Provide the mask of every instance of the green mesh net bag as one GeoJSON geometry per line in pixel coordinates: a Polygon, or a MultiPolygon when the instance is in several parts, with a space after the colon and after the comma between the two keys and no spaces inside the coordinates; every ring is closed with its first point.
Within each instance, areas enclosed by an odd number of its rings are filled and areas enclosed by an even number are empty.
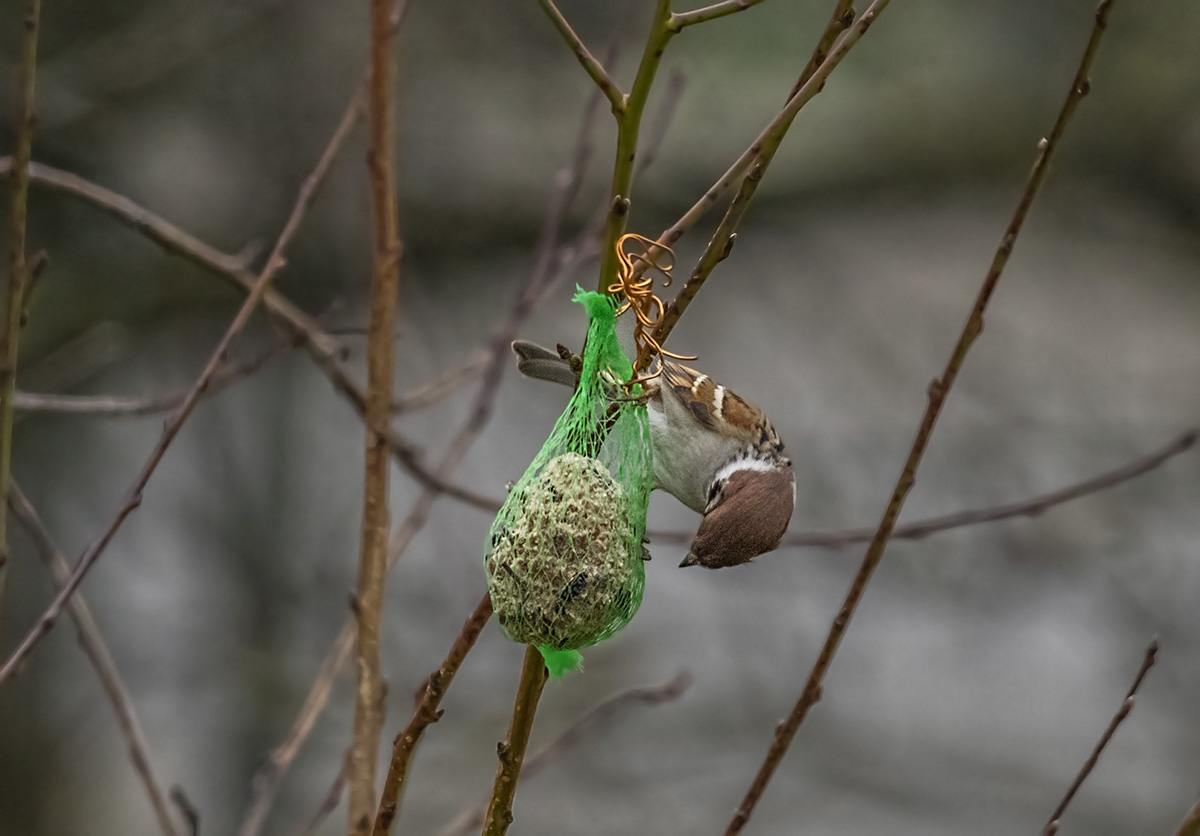
{"type": "Polygon", "coordinates": [[[590,319],[579,384],[544,445],[509,494],[492,525],[485,562],[489,592],[499,624],[512,640],[538,647],[554,677],[581,666],[579,650],[609,637],[628,623],[640,605],[644,587],[646,513],[653,476],[646,407],[635,400],[641,387],[624,387],[633,375],[632,363],[620,347],[615,333],[616,311],[614,300],[604,294],[579,291],[573,300],[585,306],[590,319]]]}

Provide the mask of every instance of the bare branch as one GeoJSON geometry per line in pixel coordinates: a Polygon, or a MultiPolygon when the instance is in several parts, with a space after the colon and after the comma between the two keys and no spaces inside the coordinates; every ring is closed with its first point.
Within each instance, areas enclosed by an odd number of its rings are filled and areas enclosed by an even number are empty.
{"type": "Polygon", "coordinates": [[[541,653],[530,644],[525,649],[524,660],[507,738],[498,745],[498,769],[482,832],[483,836],[504,836],[513,820],[512,805],[538,703],[547,678],[547,672],[541,653]]]}
{"type": "MultiPolygon", "coordinates": [[[[827,56],[816,67],[779,113],[715,186],[681,221],[661,235],[658,243],[670,246],[685,230],[681,223],[701,206],[705,208],[716,200],[725,183],[732,183],[742,172],[746,172],[738,192],[692,273],[673,301],[669,304],[653,334],[659,345],[665,342],[678,320],[715,266],[727,256],[733,243],[733,236],[764,173],[799,111],[822,90],[827,78],[886,8],[890,0],[875,0],[862,16],[845,31],[827,56]]],[[[810,67],[832,32],[845,27],[846,13],[839,2],[810,62],[810,67]]]]}
{"type": "MultiPolygon", "coordinates": [[[[962,511],[900,525],[893,530],[890,539],[918,540],[948,530],[1019,517],[1036,517],[1059,505],[1111,488],[1157,469],[1171,459],[1193,448],[1199,432],[1194,428],[1182,434],[1163,447],[1112,470],[1061,489],[1018,502],[962,511]]],[[[811,547],[837,550],[850,545],[869,542],[877,529],[873,527],[827,532],[803,532],[786,535],[780,547],[811,547]]],[[[691,541],[693,535],[687,532],[649,532],[653,542],[685,545],[691,541]]]]}
{"type": "Polygon", "coordinates": [[[1133,681],[1120,707],[1112,719],[1071,785],[1051,815],[1042,832],[1042,836],[1054,836],[1058,831],[1060,820],[1070,802],[1096,765],[1103,751],[1123,721],[1128,717],[1134,706],[1135,695],[1148,672],[1155,662],[1159,644],[1156,639],[1151,641],[1145,652],[1143,660],[1133,681]]]}
{"type": "MultiPolygon", "coordinates": [[[[558,736],[529,758],[522,769],[522,777],[528,781],[579,743],[589,734],[597,731],[629,707],[636,705],[652,706],[674,701],[683,695],[692,684],[691,674],[684,671],[662,685],[628,689],[612,696],[600,703],[580,717],[558,736]]],[[[462,813],[438,832],[437,836],[465,836],[484,824],[489,800],[485,798],[479,805],[462,813]]]]}
{"type": "Polygon", "coordinates": [[[442,664],[426,681],[412,716],[406,728],[397,735],[393,743],[392,757],[374,822],[373,836],[387,836],[391,831],[403,792],[409,764],[417,744],[428,726],[440,720],[443,713],[440,704],[449,684],[475,643],[492,614],[492,605],[489,594],[485,593],[477,607],[463,627],[442,664]]]}
{"type": "Polygon", "coordinates": [[[672,14],[670,20],[670,27],[677,32],[688,26],[706,22],[740,12],[759,4],[763,0],[724,0],[712,5],[688,12],[672,14]]]}
{"type": "MultiPolygon", "coordinates": [[[[20,412],[45,412],[97,416],[145,416],[177,409],[186,398],[187,390],[162,395],[137,397],[28,393],[16,392],[15,405],[20,412]]],[[[223,365],[215,372],[210,385],[203,397],[212,397],[236,382],[252,375],[281,353],[292,346],[282,342],[243,362],[223,365]]]]}
{"type": "Polygon", "coordinates": [[[618,114],[624,111],[627,98],[599,61],[595,59],[555,5],[553,0],[538,0],[539,4],[583,67],[596,84],[599,90],[610,103],[614,113],[618,114]]]}
{"type": "Polygon", "coordinates": [[[308,824],[302,832],[301,836],[315,836],[326,819],[330,816],[340,803],[344,791],[346,779],[346,764],[344,760],[326,796],[308,824]]]}
{"type": "MultiPolygon", "coordinates": [[[[882,518],[800,695],[787,719],[779,725],[762,764],[726,831],[726,836],[736,836],[746,824],[809,710],[820,698],[825,677],[870,579],[879,563],[908,493],[915,481],[916,473],[945,400],[957,377],[968,352],[982,330],[984,313],[1013,248],[1031,204],[1044,178],[1047,165],[1076,106],[1088,90],[1087,76],[1106,23],[1112,0],[1103,0],[1097,13],[1091,37],[1070,90],[1049,137],[1039,143],[1037,157],[1020,199],[950,358],[940,378],[933,380],[927,391],[928,403],[901,473],[894,488],[882,518]]],[[[836,50],[809,81],[816,80],[837,54],[836,50]]],[[[843,42],[855,32],[858,28],[849,30],[843,38],[843,42]]],[[[870,8],[862,17],[867,18],[871,13],[870,8]]]]}
{"type": "Polygon", "coordinates": [[[11,482],[13,410],[20,339],[27,299],[31,265],[27,263],[28,165],[31,157],[35,123],[34,102],[41,5],[40,0],[29,0],[23,19],[24,27],[16,119],[16,149],[11,196],[11,212],[9,242],[9,268],[6,289],[6,306],[0,342],[0,605],[4,594],[9,554],[7,527],[8,500],[11,482]]]}
{"type": "Polygon", "coordinates": [[[368,397],[366,420],[364,495],[357,591],[357,636],[355,649],[357,681],[352,743],[347,765],[349,835],[362,836],[370,832],[376,794],[376,765],[384,719],[384,696],[379,647],[388,552],[389,519],[389,452],[387,442],[394,384],[394,344],[400,276],[401,243],[399,239],[394,158],[394,115],[392,104],[394,74],[393,37],[388,0],[370,0],[371,66],[369,89],[369,147],[367,157],[372,205],[374,266],[371,284],[368,341],[368,397]]]}
{"type": "Polygon", "coordinates": [[[633,180],[641,122],[647,99],[667,44],[675,33],[669,26],[671,16],[669,0],[656,0],[651,27],[635,77],[623,109],[615,114],[617,123],[617,139],[609,202],[601,248],[601,264],[597,289],[604,293],[617,276],[618,257],[616,243],[625,232],[631,203],[633,180]]]}
{"type": "MultiPolygon", "coordinates": [[[[104,692],[116,716],[120,733],[128,748],[133,767],[144,787],[164,836],[176,836],[177,831],[169,811],[166,793],[152,766],[144,733],[135,712],[129,692],[85,599],[79,594],[69,600],[68,611],[78,633],[79,643],[98,677],[104,692]]],[[[70,567],[37,512],[14,480],[10,485],[9,505],[16,520],[25,530],[42,560],[48,567],[57,585],[61,587],[70,578],[70,567]]]]}

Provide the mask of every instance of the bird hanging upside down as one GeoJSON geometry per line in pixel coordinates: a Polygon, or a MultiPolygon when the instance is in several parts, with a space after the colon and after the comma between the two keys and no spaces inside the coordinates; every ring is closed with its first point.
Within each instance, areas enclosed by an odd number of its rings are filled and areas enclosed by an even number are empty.
{"type": "MultiPolygon", "coordinates": [[[[698,565],[713,569],[739,565],[778,547],[792,515],[796,497],[792,462],[784,455],[784,445],[764,413],[706,375],[663,357],[660,374],[642,383],[647,403],[656,487],[668,492],[704,517],[682,566],[698,565]]],[[[522,340],[512,343],[522,375],[575,387],[579,360],[561,345],[558,352],[522,340]]]]}

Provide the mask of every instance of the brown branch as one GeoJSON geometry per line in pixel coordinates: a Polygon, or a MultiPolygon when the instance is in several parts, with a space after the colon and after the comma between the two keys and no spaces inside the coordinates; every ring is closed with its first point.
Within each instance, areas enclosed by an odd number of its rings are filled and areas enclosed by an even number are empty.
{"type": "Polygon", "coordinates": [[[1179,826],[1173,836],[1200,836],[1200,799],[1198,799],[1179,826]]]}
{"type": "Polygon", "coordinates": [[[492,614],[492,604],[489,595],[485,593],[477,607],[463,627],[441,666],[428,677],[408,726],[394,738],[392,757],[374,822],[373,836],[384,836],[390,834],[404,789],[408,766],[416,746],[428,726],[440,720],[443,714],[440,704],[448,686],[492,614]]]}
{"type": "MultiPolygon", "coordinates": [[[[635,705],[652,706],[674,701],[683,695],[692,684],[691,674],[684,671],[662,685],[628,689],[612,696],[597,705],[574,722],[556,738],[529,757],[522,770],[522,778],[529,780],[563,755],[590,733],[598,730],[626,709],[635,705]]],[[[463,836],[482,826],[486,816],[489,801],[485,798],[479,805],[462,813],[438,832],[437,836],[463,836]]]]}
{"type": "Polygon", "coordinates": [[[368,393],[362,530],[357,592],[357,636],[355,648],[357,682],[352,742],[347,769],[349,835],[360,836],[370,832],[376,794],[376,766],[384,718],[384,694],[379,651],[390,522],[389,509],[389,452],[387,442],[394,383],[394,343],[400,275],[401,244],[398,231],[392,98],[394,62],[389,0],[370,0],[371,66],[368,115],[370,140],[367,156],[372,207],[374,266],[371,287],[368,339],[368,393]]]}
{"type": "MultiPolygon", "coordinates": [[[[809,60],[789,95],[788,104],[797,99],[798,105],[785,107],[786,117],[776,123],[773,132],[760,142],[736,193],[687,281],[674,302],[668,308],[656,332],[656,340],[665,340],[677,321],[715,267],[729,255],[735,240],[736,232],[767,169],[801,107],[823,90],[828,73],[814,83],[813,78],[829,56],[838,37],[855,23],[851,0],[838,0],[809,60]],[[811,81],[813,87],[806,90],[811,81]]],[[[871,6],[864,15],[860,35],[864,33],[875,16],[882,11],[883,5],[871,6]]],[[[846,51],[853,46],[852,42],[846,45],[846,51]]]]}
{"type": "Polygon", "coordinates": [[[855,15],[852,0],[837,0],[826,27],[808,62],[788,96],[789,102],[801,90],[828,56],[838,37],[854,23],[855,15]]]}
{"type": "Polygon", "coordinates": [[[1096,765],[1102,753],[1118,728],[1131,712],[1134,706],[1135,696],[1143,680],[1155,662],[1159,644],[1154,638],[1146,649],[1143,660],[1133,681],[1120,707],[1110,722],[1069,788],[1050,817],[1042,832],[1042,836],[1054,836],[1058,831],[1061,818],[1072,799],[1096,765]]]}
{"type": "Polygon", "coordinates": [[[246,325],[274,277],[285,264],[284,254],[315,196],[316,190],[327,174],[340,147],[349,133],[352,122],[344,118],[313,171],[302,185],[292,210],[265,266],[248,292],[246,299],[182,403],[167,420],[159,439],[129,490],[116,514],[104,531],[83,553],[69,578],[33,628],[0,669],[0,684],[13,674],[41,640],[54,626],[64,606],[125,521],[141,504],[143,491],[198,401],[210,386],[214,375],[226,356],[233,341],[246,325]]]}
{"type": "MultiPolygon", "coordinates": [[[[692,273],[675,298],[667,307],[652,336],[660,344],[665,342],[679,319],[716,265],[727,257],[733,245],[735,231],[745,213],[761,179],[800,110],[823,90],[827,78],[886,8],[890,0],[875,0],[859,19],[848,26],[848,4],[839,1],[808,65],[812,70],[785,106],[724,176],[732,182],[731,172],[745,172],[737,193],[692,273]],[[827,43],[844,29],[832,50],[827,43]],[[813,66],[822,52],[829,53],[813,66]]],[[[660,236],[659,242],[670,246],[677,225],[660,236]]],[[[716,187],[704,197],[715,199],[716,187]]]]}
{"type": "MultiPolygon", "coordinates": [[[[1111,488],[1157,469],[1171,459],[1193,448],[1199,433],[1193,429],[1182,434],[1158,450],[1137,458],[1117,468],[1061,489],[1018,502],[956,512],[896,526],[891,535],[890,540],[917,540],[948,530],[1019,517],[1036,517],[1059,505],[1111,488]]],[[[873,527],[827,532],[803,532],[787,535],[780,547],[811,547],[837,550],[850,545],[869,542],[877,529],[873,527]]],[[[653,542],[680,545],[689,543],[694,535],[683,531],[649,532],[653,542]]]]}
{"type": "Polygon", "coordinates": [[[27,262],[28,166],[31,157],[35,122],[34,101],[41,4],[39,0],[29,0],[23,19],[24,27],[16,119],[16,142],[11,203],[9,266],[3,332],[0,336],[0,604],[3,599],[9,555],[7,528],[8,500],[11,482],[13,410],[20,339],[30,276],[30,266],[27,262]]]}
{"type": "MultiPolygon", "coordinates": [[[[134,397],[99,395],[50,394],[17,392],[14,405],[19,412],[41,412],[110,417],[125,416],[136,417],[170,411],[179,407],[186,398],[187,390],[162,395],[134,397]]],[[[243,362],[222,365],[216,372],[204,397],[211,397],[235,383],[254,374],[291,345],[280,343],[243,362]]]]}
{"type": "Polygon", "coordinates": [[[677,32],[688,26],[706,22],[740,12],[759,4],[763,0],[724,0],[712,5],[688,12],[672,14],[670,20],[671,27],[677,32]]]}
{"type": "Polygon", "coordinates": [[[623,113],[626,105],[626,97],[599,61],[595,59],[555,5],[553,0],[538,0],[540,6],[574,54],[581,65],[596,84],[598,89],[611,104],[612,111],[616,114],[623,113]]]}
{"type": "MultiPolygon", "coordinates": [[[[916,473],[946,398],[974,341],[982,331],[985,311],[1001,275],[1066,124],[1089,87],[1087,76],[1106,24],[1112,0],[1104,0],[1099,7],[1090,39],[1070,90],[1049,137],[1039,143],[1037,157],[1013,216],[1004,235],[952,354],[940,378],[933,380],[927,391],[927,405],[901,474],[897,481],[882,518],[800,695],[787,719],[778,726],[765,758],[726,831],[726,836],[736,836],[746,824],[811,707],[820,699],[823,681],[874,571],[879,563],[908,493],[915,482],[916,473]]],[[[829,65],[833,58],[832,54],[821,69],[829,65]]],[[[845,33],[847,38],[856,30],[845,33]]]]}
{"type": "Polygon", "coordinates": [[[512,806],[539,699],[547,678],[544,661],[539,651],[530,645],[526,649],[509,729],[506,739],[497,746],[499,765],[482,832],[483,836],[504,836],[513,820],[512,806]]]}
{"type": "MultiPolygon", "coordinates": [[[[76,628],[80,645],[91,664],[116,717],[121,735],[125,742],[135,771],[144,786],[163,836],[176,836],[177,831],[169,812],[166,793],[151,764],[144,732],[136,715],[129,692],[87,603],[80,593],[69,600],[68,611],[76,628]]],[[[47,566],[58,586],[65,584],[70,575],[70,568],[39,515],[14,480],[10,485],[9,506],[15,518],[30,538],[39,556],[47,566]]]]}
{"type": "MultiPolygon", "coordinates": [[[[165,249],[230,282],[243,292],[249,292],[257,277],[245,268],[242,259],[218,251],[124,197],[72,174],[32,162],[28,168],[31,183],[61,191],[91,204],[154,241],[165,249]]],[[[344,350],[338,342],[322,330],[319,324],[276,291],[268,288],[262,303],[273,318],[304,341],[304,346],[316,365],[364,421],[366,412],[366,393],[341,360],[344,350]]],[[[448,495],[475,507],[493,511],[500,506],[495,499],[439,479],[422,461],[417,449],[393,430],[389,430],[388,441],[395,459],[403,469],[425,487],[448,495]]],[[[349,131],[357,121],[362,99],[357,95],[346,108],[339,130],[349,131]]],[[[12,158],[0,156],[0,176],[12,170],[12,158]]]]}

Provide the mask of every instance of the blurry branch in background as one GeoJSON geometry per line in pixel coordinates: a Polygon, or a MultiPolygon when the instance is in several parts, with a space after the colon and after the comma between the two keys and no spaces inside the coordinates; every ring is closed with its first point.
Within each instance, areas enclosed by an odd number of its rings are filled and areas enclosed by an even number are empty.
{"type": "MultiPolygon", "coordinates": [[[[626,709],[638,705],[653,706],[675,701],[683,695],[692,684],[692,676],[685,670],[662,685],[633,688],[615,694],[582,715],[557,737],[528,758],[521,775],[527,780],[533,777],[582,741],[584,737],[601,729],[626,709]]],[[[465,836],[483,825],[487,814],[488,798],[478,805],[463,812],[439,831],[437,836],[465,836]]]]}
{"type": "Polygon", "coordinates": [[[324,822],[337,808],[340,804],[346,781],[346,767],[344,762],[335,779],[320,806],[302,832],[300,836],[315,836],[324,822]]]}
{"type": "MultiPolygon", "coordinates": [[[[1137,458],[1117,468],[1073,485],[1023,501],[957,512],[896,526],[889,539],[918,540],[947,530],[1020,517],[1036,517],[1059,505],[1111,488],[1157,469],[1171,459],[1193,448],[1197,440],[1199,430],[1193,429],[1182,434],[1158,450],[1137,458]]],[[[809,547],[836,549],[872,540],[876,528],[861,528],[830,532],[802,532],[786,535],[780,547],[809,547]]],[[[693,535],[687,532],[649,532],[653,542],[683,545],[691,542],[693,535]]]]}
{"type": "Polygon", "coordinates": [[[199,836],[200,822],[200,816],[198,810],[179,785],[172,785],[169,794],[171,800],[176,806],[188,825],[188,836],[199,836]]]}
{"type": "MultiPolygon", "coordinates": [[[[177,836],[177,831],[169,811],[166,794],[151,765],[145,736],[134,710],[129,692],[86,601],[80,593],[68,602],[68,611],[76,628],[80,645],[100,680],[102,688],[117,718],[119,731],[127,746],[134,769],[146,790],[163,836],[177,836]]],[[[14,481],[10,485],[8,503],[14,516],[30,538],[39,556],[49,569],[57,586],[62,587],[70,577],[70,566],[53,541],[39,514],[14,481]]]]}
{"type": "MultiPolygon", "coordinates": [[[[165,412],[178,408],[186,398],[187,390],[159,395],[133,396],[51,394],[16,392],[15,405],[18,412],[40,412],[111,417],[124,416],[135,417],[165,412]]],[[[254,374],[283,353],[297,346],[299,342],[280,342],[243,361],[224,363],[215,373],[204,397],[212,397],[233,384],[254,374]]]]}
{"type": "MultiPolygon", "coordinates": [[[[652,336],[660,344],[664,344],[672,330],[713,269],[728,256],[734,244],[736,231],[765,172],[800,110],[822,90],[828,77],[888,5],[889,0],[877,0],[854,22],[850,0],[837,0],[829,21],[797,83],[796,89],[784,107],[721,179],[731,182],[738,176],[737,172],[745,172],[738,190],[690,276],[663,314],[652,336]]],[[[683,233],[682,220],[659,237],[659,243],[669,246],[683,233]]],[[[705,196],[717,194],[722,187],[720,183],[705,196]]]]}
{"type": "Polygon", "coordinates": [[[1174,836],[1200,836],[1200,799],[1198,799],[1175,832],[1174,836]]]}
{"type": "MultiPolygon", "coordinates": [[[[230,280],[240,291],[249,292],[257,278],[244,265],[243,259],[220,252],[124,197],[72,174],[32,162],[28,168],[31,183],[55,189],[89,202],[171,252],[214,274],[230,280]]],[[[366,420],[366,391],[356,383],[342,360],[345,349],[312,318],[297,308],[277,291],[268,288],[263,300],[265,308],[274,319],[303,339],[305,347],[315,364],[331,382],[335,390],[346,398],[360,418],[366,420]]],[[[389,429],[388,442],[399,465],[425,487],[450,495],[466,503],[485,510],[494,510],[500,506],[495,500],[439,479],[423,464],[416,447],[389,429]]],[[[338,131],[348,133],[357,121],[361,103],[354,97],[344,113],[338,131]]],[[[0,175],[8,174],[12,167],[11,157],[0,157],[0,175]]]]}
{"type": "Polygon", "coordinates": [[[388,437],[393,396],[396,328],[402,247],[399,237],[394,158],[395,141],[393,95],[395,67],[394,32],[389,20],[389,0],[370,0],[370,44],[371,66],[368,100],[369,139],[367,165],[371,203],[373,268],[370,292],[367,356],[368,377],[365,438],[364,495],[355,613],[357,625],[355,646],[356,694],[351,747],[347,761],[348,809],[348,834],[362,836],[370,831],[376,793],[376,767],[385,712],[385,693],[380,664],[380,636],[387,565],[390,512],[388,437]]]}
{"type": "MultiPolygon", "coordinates": [[[[591,134],[599,98],[596,94],[586,109],[569,163],[557,173],[529,278],[519,290],[507,320],[492,335],[479,389],[465,421],[447,447],[434,473],[438,479],[449,477],[486,426],[505,369],[509,363],[510,343],[542,297],[584,258],[597,231],[588,225],[574,245],[562,249],[557,245],[562,222],[575,195],[591,152],[591,134]]],[[[298,716],[287,736],[273,751],[252,780],[252,798],[237,836],[257,836],[261,831],[282,782],[329,700],[333,682],[347,660],[353,636],[353,623],[347,623],[325,656],[298,716]]],[[[424,525],[439,494],[427,485],[403,522],[393,532],[389,546],[389,568],[395,565],[424,525]]],[[[454,643],[465,640],[461,632],[454,643]]]]}
{"type": "Polygon", "coordinates": [[[974,304],[941,377],[931,381],[927,391],[928,402],[902,471],[895,485],[881,520],[798,699],[786,720],[778,726],[765,758],[726,831],[726,836],[736,836],[745,826],[809,710],[821,698],[823,681],[868,584],[882,557],[908,493],[915,482],[916,473],[942,408],[971,347],[983,329],[985,311],[1013,249],[1030,207],[1044,179],[1048,164],[1075,109],[1090,88],[1089,71],[1107,24],[1112,0],[1103,0],[1096,13],[1091,34],[1075,77],[1049,136],[1039,141],[1036,159],[1016,208],[991,263],[974,304]]]}
{"type": "Polygon", "coordinates": [[[498,768],[482,831],[482,836],[504,836],[513,820],[512,806],[539,700],[548,675],[541,653],[532,645],[527,645],[508,733],[497,748],[498,768]]]}
{"type": "Polygon", "coordinates": [[[1095,767],[1103,751],[1118,728],[1131,712],[1134,706],[1135,696],[1149,670],[1155,663],[1158,650],[1158,641],[1154,638],[1146,649],[1143,660],[1133,681],[1120,707],[1112,719],[1074,780],[1050,817],[1042,831],[1042,836],[1055,836],[1058,832],[1061,817],[1079,789],[1095,767]]]}
{"type": "Polygon", "coordinates": [[[35,122],[34,100],[41,2],[37,0],[29,0],[23,19],[24,27],[16,119],[15,165],[12,171],[9,266],[3,331],[0,335],[0,608],[2,608],[9,553],[7,522],[8,502],[11,481],[13,409],[20,338],[26,306],[29,265],[26,260],[28,197],[29,180],[26,168],[31,157],[35,122]]]}
{"type": "Polygon", "coordinates": [[[400,414],[418,411],[434,405],[447,396],[461,389],[477,378],[486,365],[487,353],[483,350],[474,350],[454,366],[447,368],[425,383],[410,390],[395,398],[392,405],[392,414],[400,414]]]}
{"type": "Polygon", "coordinates": [[[298,229],[321,184],[327,175],[340,148],[353,126],[353,121],[344,117],[313,171],[303,182],[292,210],[262,271],[248,291],[247,297],[182,403],[168,418],[158,441],[126,495],[118,511],[99,538],[86,549],[54,600],[0,670],[0,683],[14,673],[40,640],[53,628],[66,602],[104,551],[124,522],[142,502],[142,494],[166,452],[201,397],[208,389],[217,370],[222,364],[233,342],[247,324],[274,277],[285,265],[284,253],[298,229]]]}
{"type": "Polygon", "coordinates": [[[409,723],[394,739],[392,755],[378,808],[374,819],[373,836],[385,836],[390,833],[402,798],[409,763],[417,744],[428,726],[440,720],[444,712],[439,706],[451,681],[492,615],[492,605],[489,594],[485,593],[453,644],[441,666],[429,676],[419,693],[416,705],[409,723]]]}

